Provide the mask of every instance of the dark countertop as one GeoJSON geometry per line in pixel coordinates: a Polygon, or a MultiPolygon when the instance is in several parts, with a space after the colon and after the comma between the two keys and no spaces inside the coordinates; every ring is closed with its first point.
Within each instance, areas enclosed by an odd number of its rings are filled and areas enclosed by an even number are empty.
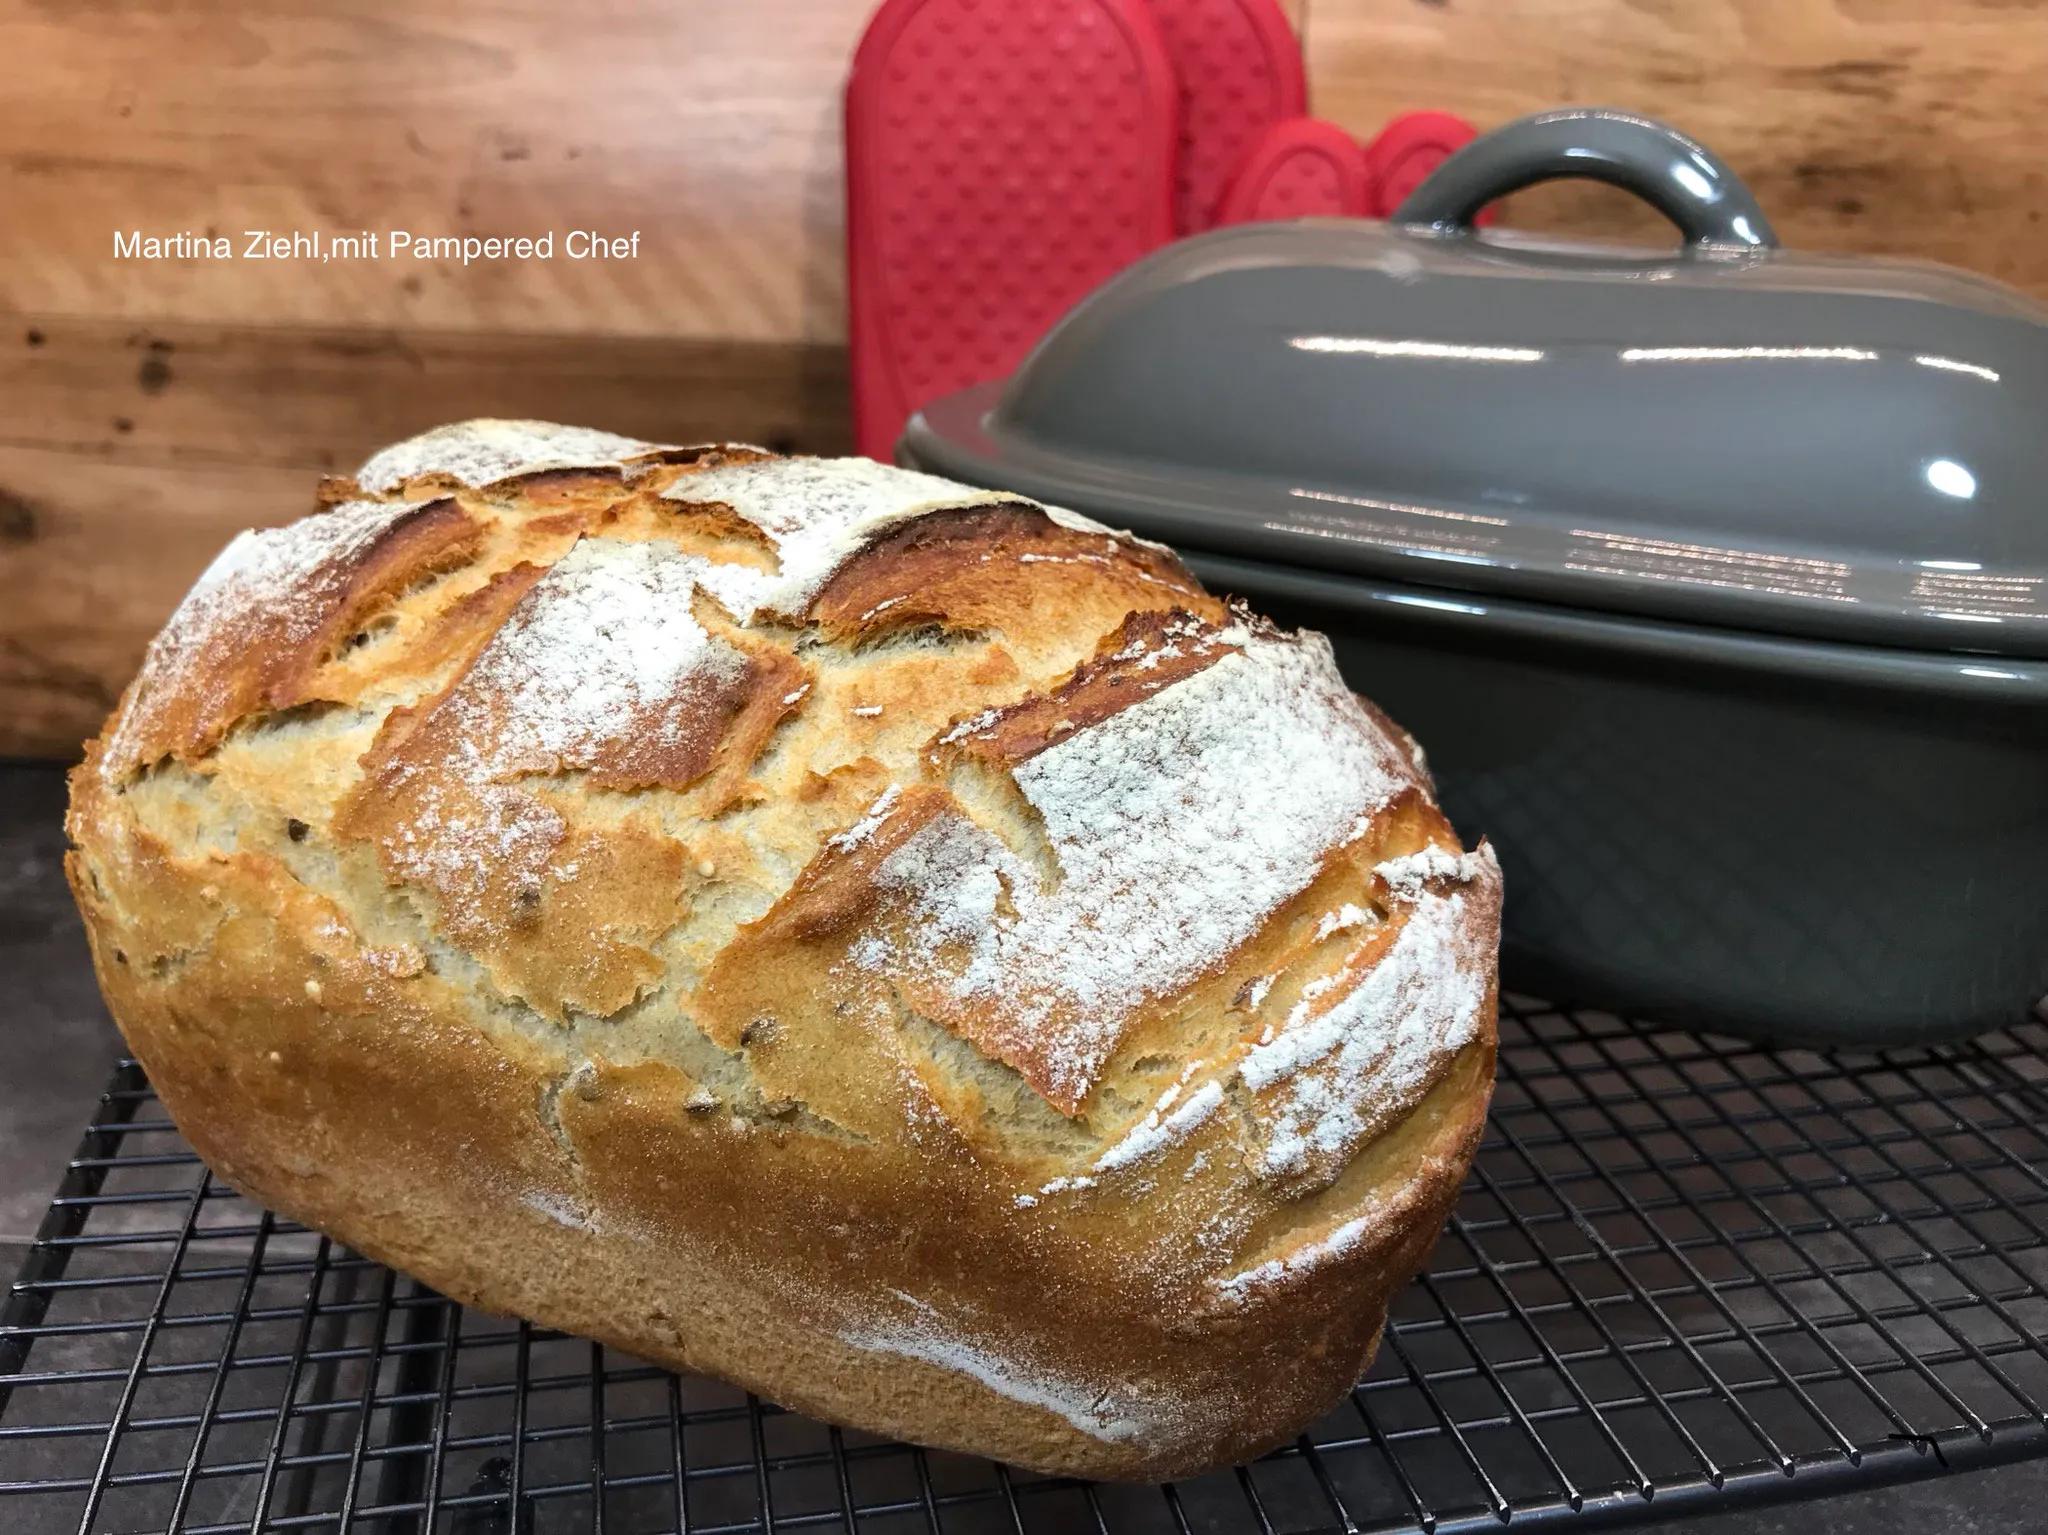
{"type": "MultiPolygon", "coordinates": [[[[48,765],[0,762],[0,973],[8,977],[8,1002],[0,1017],[0,1053],[11,1068],[0,1073],[0,1268],[12,1275],[24,1255],[66,1159],[122,1045],[97,996],[84,941],[62,872],[63,772],[48,765]]],[[[1809,1535],[1818,1528],[1836,1535],[1896,1535],[1927,1530],[1945,1535],[2015,1535],[2048,1527],[2048,1460],[1811,1503],[1697,1518],[1660,1527],[1692,1535],[1809,1535]]],[[[33,1444],[9,1454],[35,1454],[33,1444]]],[[[9,1466],[0,1478],[24,1474],[9,1466]]]]}
{"type": "Polygon", "coordinates": [[[86,1118],[122,1047],[99,998],[79,921],[62,871],[64,774],[54,767],[0,763],[0,974],[7,978],[0,1056],[11,1068],[0,1072],[0,1262],[12,1276],[21,1253],[4,1249],[32,1237],[86,1118]]]}

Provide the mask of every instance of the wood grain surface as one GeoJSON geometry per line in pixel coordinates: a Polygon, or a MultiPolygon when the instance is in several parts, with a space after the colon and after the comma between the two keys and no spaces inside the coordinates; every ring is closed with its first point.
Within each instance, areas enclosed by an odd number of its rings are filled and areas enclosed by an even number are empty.
{"type": "Polygon", "coordinates": [[[0,303],[13,310],[149,320],[777,339],[840,334],[838,90],[867,0],[693,0],[674,6],[623,0],[340,0],[317,7],[267,0],[225,6],[190,0],[6,0],[0,7],[0,56],[11,61],[0,107],[8,224],[31,231],[0,262],[0,303]],[[125,262],[113,258],[113,231],[369,230],[516,235],[572,229],[643,233],[640,260],[461,264],[389,260],[357,263],[125,262]]]}
{"type": "MultiPolygon", "coordinates": [[[[2040,229],[2048,201],[2048,169],[2034,131],[2048,116],[2048,4],[2024,0],[1314,0],[1306,27],[1315,110],[1362,134],[1401,109],[1433,107],[1462,113],[1483,129],[1542,108],[1568,104],[1614,105],[1665,118],[1714,148],[1750,184],[1788,246],[1938,259],[1975,268],[2048,297],[2048,249],[2040,229]]],[[[1669,227],[1624,195],[1605,188],[1554,184],[1513,200],[1506,222],[1569,232],[1667,241],[1669,227]]]]}
{"type": "MultiPolygon", "coordinates": [[[[829,450],[845,446],[839,85],[873,0],[696,0],[670,7],[611,0],[342,0],[312,10],[287,0],[0,0],[0,487],[0,753],[73,753],[180,592],[233,529],[295,515],[319,472],[428,422],[480,413],[536,414],[670,437],[739,436],[829,450]],[[114,233],[253,229],[486,234],[641,233],[637,258],[535,262],[118,260],[114,233]]],[[[1983,0],[1315,0],[1303,21],[1315,109],[1364,136],[1406,107],[1449,107],[1487,127],[1541,106],[1596,100],[1667,116],[1720,150],[1755,187],[1789,244],[1955,260],[2048,296],[2048,253],[2039,237],[2048,176],[2031,142],[2048,96],[2048,4],[1983,0]]],[[[1514,200],[1512,223],[1666,239],[1655,218],[1606,189],[1550,187],[1514,200]]]]}

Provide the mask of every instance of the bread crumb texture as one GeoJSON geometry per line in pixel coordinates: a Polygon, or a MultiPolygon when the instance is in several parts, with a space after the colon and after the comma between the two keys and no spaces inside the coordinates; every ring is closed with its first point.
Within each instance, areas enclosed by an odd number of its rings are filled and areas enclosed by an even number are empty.
{"type": "Polygon", "coordinates": [[[1287,633],[1208,594],[1167,550],[1064,512],[867,461],[777,457],[745,446],[673,447],[544,423],[475,421],[380,451],[298,523],[238,536],[180,606],[73,780],[70,869],[109,1003],[180,1125],[220,1174],[255,1196],[469,1302],[585,1333],[840,1421],[1063,1473],[1142,1478],[1186,1474],[1257,1451],[1325,1412],[1371,1356],[1390,1296],[1427,1254],[1477,1142],[1492,1078],[1499,873],[1491,849],[1463,850],[1434,805],[1413,744],[1348,690],[1321,635],[1287,633]]]}

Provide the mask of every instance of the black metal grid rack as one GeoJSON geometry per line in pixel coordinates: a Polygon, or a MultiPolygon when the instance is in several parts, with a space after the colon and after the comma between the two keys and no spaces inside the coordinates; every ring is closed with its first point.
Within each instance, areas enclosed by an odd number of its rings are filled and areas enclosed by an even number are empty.
{"type": "Polygon", "coordinates": [[[477,1315],[242,1200],[209,1177],[167,1122],[133,1062],[116,1071],[0,1317],[0,1527],[12,1531],[682,1531],[1443,1531],[1614,1523],[1930,1475],[2048,1452],[2048,1141],[2033,1128],[2048,1108],[2048,1027],[2033,1021],[1966,1045],[1861,1056],[1775,1051],[1521,1001],[1505,1009],[1500,1081],[1485,1146],[1428,1272],[1399,1298],[1379,1359],[1347,1400],[1295,1444],[1251,1466],[1162,1488],[1091,1487],[817,1425],[710,1382],[677,1378],[582,1341],[477,1315]]]}

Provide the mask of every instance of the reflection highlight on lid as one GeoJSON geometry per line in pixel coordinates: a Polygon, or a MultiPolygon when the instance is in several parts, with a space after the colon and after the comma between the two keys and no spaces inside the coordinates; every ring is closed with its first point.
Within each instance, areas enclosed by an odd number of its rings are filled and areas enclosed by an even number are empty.
{"type": "Polygon", "coordinates": [[[1988,382],[1997,383],[2001,381],[2002,376],[1997,370],[1981,365],[1939,355],[1919,354],[1912,359],[1917,365],[1933,369],[1961,373],[1980,378],[1988,382]]]}
{"type": "Polygon", "coordinates": [[[1356,506],[1363,508],[1500,527],[1509,526],[1508,519],[1485,514],[1297,486],[1289,488],[1289,494],[1295,497],[1356,506]]]}
{"type": "Polygon", "coordinates": [[[1849,591],[1851,567],[1840,561],[1645,536],[1605,530],[1574,528],[1570,535],[1578,546],[1563,568],[1586,573],[1768,593],[1853,604],[1860,600],[1849,591]]]}
{"type": "Polygon", "coordinates": [[[1495,363],[1530,363],[1542,360],[1547,355],[1543,349],[1519,347],[1471,345],[1420,340],[1350,336],[1310,335],[1290,338],[1289,344],[1295,349],[1314,353],[1371,355],[1376,357],[1468,361],[1495,363]]]}
{"type": "Polygon", "coordinates": [[[1385,548],[1405,556],[1436,559],[1486,566],[1496,563],[1492,551],[1499,541],[1498,537],[1456,529],[1423,529],[1370,519],[1343,519],[1306,515],[1286,520],[1266,520],[1260,525],[1271,531],[1385,548]]]}
{"type": "Polygon", "coordinates": [[[1957,499],[1967,500],[1974,499],[1978,486],[1976,475],[1964,465],[1949,458],[1938,458],[1929,462],[1924,468],[1924,476],[1929,486],[1941,494],[1957,499]]]}
{"type": "Polygon", "coordinates": [[[1622,349],[1619,354],[1621,361],[1628,363],[1651,362],[1704,362],[1765,360],[1865,362],[1879,360],[1880,353],[1867,349],[1842,346],[1673,346],[1622,349]]]}
{"type": "Polygon", "coordinates": [[[1383,593],[1380,599],[1386,602],[1401,605],[1478,616],[1483,616],[1488,610],[1479,604],[1416,594],[1383,593]]]}
{"type": "Polygon", "coordinates": [[[1985,573],[1974,565],[1965,570],[1950,568],[1957,562],[1946,562],[1944,568],[1934,570],[1922,569],[1913,579],[1910,598],[1938,614],[1948,616],[1962,614],[2027,616],[2038,609],[2042,582],[2040,577],[2017,574],[1985,573]]]}

